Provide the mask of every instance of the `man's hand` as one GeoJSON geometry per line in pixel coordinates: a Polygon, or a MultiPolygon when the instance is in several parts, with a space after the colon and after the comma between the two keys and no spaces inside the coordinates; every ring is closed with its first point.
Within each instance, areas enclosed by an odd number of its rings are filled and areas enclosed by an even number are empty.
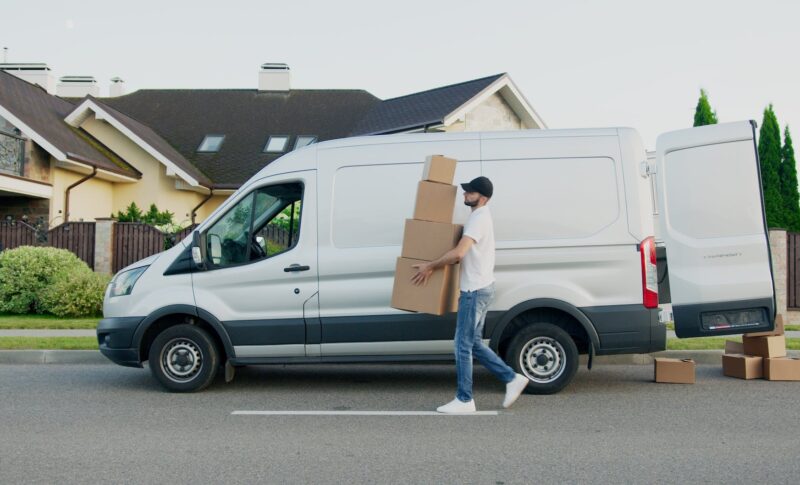
{"type": "Polygon", "coordinates": [[[418,286],[422,286],[426,285],[428,280],[432,274],[433,270],[430,263],[422,263],[411,266],[416,269],[417,269],[417,273],[412,276],[411,280],[414,285],[418,286]]]}

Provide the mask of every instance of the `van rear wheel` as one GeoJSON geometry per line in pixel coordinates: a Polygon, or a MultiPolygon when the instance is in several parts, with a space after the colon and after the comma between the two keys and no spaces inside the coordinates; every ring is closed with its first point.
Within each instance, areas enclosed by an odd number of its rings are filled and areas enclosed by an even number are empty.
{"type": "Polygon", "coordinates": [[[201,390],[212,383],[216,375],[219,365],[219,357],[218,352],[211,338],[206,331],[194,325],[182,324],[167,328],[155,338],[150,348],[149,357],[149,365],[151,372],[158,382],[168,390],[174,392],[192,392],[201,390]]]}
{"type": "Polygon", "coordinates": [[[531,381],[524,391],[529,394],[551,394],[559,392],[571,382],[577,370],[579,355],[576,344],[567,332],[555,325],[548,323],[536,323],[522,328],[512,340],[506,355],[506,360],[516,372],[524,375],[531,381]]]}

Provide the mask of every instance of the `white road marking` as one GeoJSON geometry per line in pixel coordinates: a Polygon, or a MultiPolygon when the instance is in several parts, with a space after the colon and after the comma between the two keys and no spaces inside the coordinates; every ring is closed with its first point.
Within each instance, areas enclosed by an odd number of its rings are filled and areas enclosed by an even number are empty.
{"type": "Polygon", "coordinates": [[[238,410],[231,413],[233,415],[254,415],[277,416],[495,416],[499,415],[499,411],[477,411],[472,413],[458,414],[445,414],[434,411],[335,411],[318,410],[298,411],[293,411],[289,410],[281,411],[238,410]]]}

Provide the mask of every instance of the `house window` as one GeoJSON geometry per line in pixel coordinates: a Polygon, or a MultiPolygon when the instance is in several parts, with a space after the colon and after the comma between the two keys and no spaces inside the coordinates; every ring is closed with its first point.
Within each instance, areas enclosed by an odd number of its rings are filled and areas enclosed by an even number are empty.
{"type": "Polygon", "coordinates": [[[316,142],[318,137],[314,136],[306,136],[302,135],[297,137],[296,142],[294,148],[295,150],[306,146],[316,142]]]}
{"type": "Polygon", "coordinates": [[[25,141],[20,137],[0,131],[0,173],[10,174],[17,176],[23,176],[24,170],[23,171],[25,141]]]}
{"type": "Polygon", "coordinates": [[[270,136],[262,152],[269,153],[280,153],[285,151],[286,147],[289,137],[284,135],[277,136],[270,136]]]}
{"type": "Polygon", "coordinates": [[[206,135],[197,150],[199,152],[218,152],[225,137],[224,135],[206,135]]]}

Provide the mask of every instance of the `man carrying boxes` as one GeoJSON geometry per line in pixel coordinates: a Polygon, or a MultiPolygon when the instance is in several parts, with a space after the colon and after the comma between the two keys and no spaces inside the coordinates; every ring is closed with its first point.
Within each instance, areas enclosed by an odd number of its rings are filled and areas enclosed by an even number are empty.
{"type": "MultiPolygon", "coordinates": [[[[503,407],[507,408],[516,401],[529,382],[525,376],[517,374],[488,347],[482,341],[485,318],[494,295],[494,273],[495,249],[492,218],[486,205],[493,194],[493,184],[485,177],[479,177],[463,185],[464,193],[464,203],[473,210],[456,245],[431,261],[423,261],[412,265],[418,271],[410,278],[413,284],[421,288],[432,281],[442,269],[461,263],[459,299],[455,337],[455,350],[457,377],[457,397],[449,403],[439,407],[437,411],[449,414],[471,413],[476,411],[472,390],[472,363],[473,355],[500,380],[507,384],[503,407]]],[[[451,176],[443,182],[454,189],[451,183],[456,161],[442,157],[431,157],[426,164],[426,178],[441,171],[434,165],[447,164],[453,168],[442,170],[451,176]]],[[[427,192],[435,193],[444,189],[426,185],[424,180],[420,185],[417,200],[418,209],[427,192]]],[[[428,212],[415,210],[415,219],[426,217],[428,212]]],[[[447,211],[452,219],[452,203],[447,211]]]]}

